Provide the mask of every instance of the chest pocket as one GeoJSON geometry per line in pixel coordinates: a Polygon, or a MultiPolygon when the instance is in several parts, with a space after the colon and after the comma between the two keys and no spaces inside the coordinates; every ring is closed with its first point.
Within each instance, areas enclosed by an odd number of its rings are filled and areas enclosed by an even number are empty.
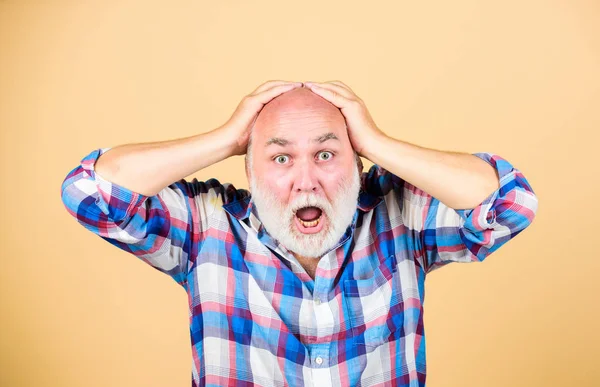
{"type": "Polygon", "coordinates": [[[351,334],[355,339],[357,344],[363,344],[370,347],[378,346],[386,342],[403,323],[403,309],[396,256],[392,254],[382,261],[369,279],[346,279],[343,284],[344,290],[344,302],[348,324],[351,330],[351,334]]]}

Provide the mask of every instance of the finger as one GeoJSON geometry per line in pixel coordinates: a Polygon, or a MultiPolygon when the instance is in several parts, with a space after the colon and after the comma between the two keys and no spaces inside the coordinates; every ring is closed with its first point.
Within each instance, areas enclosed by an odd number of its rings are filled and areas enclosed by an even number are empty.
{"type": "Polygon", "coordinates": [[[327,82],[325,83],[317,83],[313,84],[318,87],[322,87],[338,94],[350,100],[352,100],[356,99],[356,97],[354,93],[343,87],[332,83],[327,82]]]}
{"type": "Polygon", "coordinates": [[[277,96],[285,92],[301,86],[301,82],[295,83],[297,84],[284,82],[254,95],[247,95],[238,106],[236,119],[242,122],[246,125],[252,127],[256,119],[258,114],[263,109],[264,105],[277,96]]]}
{"type": "Polygon", "coordinates": [[[301,81],[296,83],[286,83],[277,85],[263,91],[250,97],[251,98],[256,100],[263,105],[267,103],[271,100],[279,95],[296,88],[300,87],[302,85],[301,81]]]}
{"type": "Polygon", "coordinates": [[[332,87],[334,85],[313,84],[308,86],[311,91],[327,100],[337,107],[341,109],[349,106],[352,101],[343,95],[336,89],[332,87]]]}
{"type": "Polygon", "coordinates": [[[272,80],[266,82],[261,85],[250,94],[257,94],[263,91],[271,88],[275,86],[288,84],[295,83],[297,82],[282,80],[272,80]]]}
{"type": "Polygon", "coordinates": [[[347,85],[342,82],[343,81],[339,81],[335,80],[337,81],[329,81],[329,83],[335,84],[345,88],[349,91],[355,94],[351,88],[347,85]]]}

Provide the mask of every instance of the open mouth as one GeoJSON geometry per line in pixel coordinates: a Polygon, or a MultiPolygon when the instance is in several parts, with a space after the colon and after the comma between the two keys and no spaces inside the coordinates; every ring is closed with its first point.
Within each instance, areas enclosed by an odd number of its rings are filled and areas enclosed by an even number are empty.
{"type": "Polygon", "coordinates": [[[320,231],[323,223],[322,219],[322,215],[323,211],[319,207],[305,207],[298,209],[295,213],[295,219],[298,226],[301,232],[308,233],[314,233],[320,231]]]}

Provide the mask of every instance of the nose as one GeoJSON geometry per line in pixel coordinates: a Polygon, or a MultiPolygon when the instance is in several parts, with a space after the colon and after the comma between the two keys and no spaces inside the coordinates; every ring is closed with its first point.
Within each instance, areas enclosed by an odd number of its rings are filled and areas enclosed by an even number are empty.
{"type": "Polygon", "coordinates": [[[316,193],[318,190],[318,182],[315,172],[314,168],[308,163],[302,163],[302,165],[298,166],[298,175],[296,179],[295,178],[294,191],[297,193],[316,193]]]}

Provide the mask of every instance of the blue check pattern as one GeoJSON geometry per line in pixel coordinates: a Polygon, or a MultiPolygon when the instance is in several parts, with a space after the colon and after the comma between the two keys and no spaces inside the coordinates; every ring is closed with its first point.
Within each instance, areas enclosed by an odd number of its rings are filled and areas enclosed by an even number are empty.
{"type": "Polygon", "coordinates": [[[94,171],[95,160],[111,148],[99,148],[90,153],[66,175],[61,188],[62,200],[69,214],[87,229],[118,248],[131,254],[172,278],[188,295],[190,334],[192,346],[192,386],[426,386],[426,359],[423,310],[425,277],[431,272],[452,262],[480,262],[530,225],[537,210],[537,198],[523,174],[505,159],[492,153],[473,153],[497,170],[500,186],[473,209],[453,209],[377,165],[362,174],[359,202],[352,222],[336,246],[320,258],[314,281],[289,251],[270,236],[261,223],[249,192],[213,178],[205,181],[180,179],[153,196],[146,196],[109,181],[94,171]]]}

